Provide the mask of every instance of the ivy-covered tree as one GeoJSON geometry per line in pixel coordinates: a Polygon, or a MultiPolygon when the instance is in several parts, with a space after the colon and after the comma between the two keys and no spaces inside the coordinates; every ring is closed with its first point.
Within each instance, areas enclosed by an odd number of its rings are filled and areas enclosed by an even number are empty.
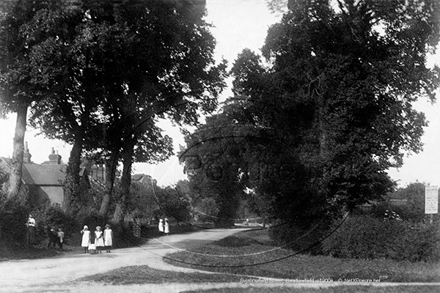
{"type": "MultiPolygon", "coordinates": [[[[335,6],[332,1],[321,0],[311,1],[288,1],[289,10],[280,22],[270,27],[262,53],[267,62],[263,63],[260,56],[246,49],[238,57],[232,69],[234,98],[229,101],[219,115],[209,118],[205,124],[187,138],[187,149],[181,156],[185,158],[187,170],[194,174],[191,179],[204,195],[217,190],[205,183],[210,166],[220,165],[223,178],[240,178],[237,190],[251,189],[258,200],[254,200],[256,211],[260,207],[267,214],[303,231],[319,224],[321,231],[343,212],[369,200],[379,198],[394,189],[394,183],[386,172],[388,168],[402,165],[404,152],[419,152],[422,147],[421,138],[426,121],[423,114],[413,108],[412,103],[422,96],[434,99],[434,92],[440,83],[440,71],[438,67],[430,68],[426,67],[426,56],[434,51],[439,39],[439,6],[429,1],[395,1],[386,3],[379,1],[337,1],[335,6]],[[198,172],[195,166],[198,157],[201,163],[198,172]],[[237,136],[245,128],[246,134],[237,136]],[[202,192],[201,185],[209,190],[202,192]]],[[[226,186],[233,186],[229,180],[226,186]]]]}
{"type": "Polygon", "coordinates": [[[426,56],[434,50],[439,38],[438,5],[430,1],[337,1],[337,6],[326,0],[309,1],[291,0],[289,4],[289,12],[285,14],[281,22],[270,28],[262,52],[270,66],[264,67],[258,55],[246,50],[237,59],[233,69],[235,94],[247,96],[251,106],[247,108],[252,118],[240,123],[251,123],[273,129],[277,141],[285,148],[271,149],[273,166],[277,169],[267,172],[261,190],[275,196],[275,214],[282,219],[300,223],[313,223],[312,219],[327,215],[342,208],[349,208],[392,191],[393,183],[386,172],[388,168],[401,165],[404,152],[419,152],[422,146],[420,139],[426,122],[423,114],[413,109],[412,103],[421,96],[434,97],[434,92],[439,83],[439,68],[426,68],[426,56]]]}
{"type": "MultiPolygon", "coordinates": [[[[8,198],[16,197],[19,193],[21,184],[24,144],[28,107],[40,101],[46,97],[38,94],[38,81],[35,77],[41,69],[32,66],[35,60],[41,52],[35,51],[34,48],[47,40],[49,34],[45,29],[52,21],[55,15],[64,9],[65,1],[4,0],[0,4],[0,104],[2,108],[1,113],[12,112],[17,114],[15,133],[13,141],[13,150],[11,168],[9,179],[8,198]],[[38,21],[37,29],[34,29],[38,21]]],[[[62,25],[59,30],[65,29],[62,25]]]]}

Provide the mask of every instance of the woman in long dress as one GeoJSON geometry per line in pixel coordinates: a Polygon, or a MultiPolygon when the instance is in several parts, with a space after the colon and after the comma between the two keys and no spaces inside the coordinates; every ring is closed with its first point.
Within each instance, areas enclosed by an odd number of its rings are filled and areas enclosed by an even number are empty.
{"type": "Polygon", "coordinates": [[[81,245],[84,249],[84,252],[87,253],[88,253],[88,248],[91,242],[90,239],[90,232],[87,225],[86,224],[80,232],[82,235],[82,240],[81,245]]]}
{"type": "Polygon", "coordinates": [[[169,226],[168,219],[165,219],[164,230],[165,235],[168,235],[169,233],[169,226]]]}
{"type": "Polygon", "coordinates": [[[99,253],[102,253],[102,249],[104,246],[104,242],[103,231],[102,231],[100,226],[98,226],[96,227],[95,236],[95,242],[96,248],[99,253]]]}
{"type": "Polygon", "coordinates": [[[105,229],[103,234],[104,246],[106,247],[106,251],[107,253],[111,252],[110,250],[112,246],[113,240],[113,233],[111,229],[109,224],[106,224],[105,229]]]}
{"type": "Polygon", "coordinates": [[[164,231],[164,224],[162,219],[159,220],[158,229],[160,233],[163,233],[164,231]]]}

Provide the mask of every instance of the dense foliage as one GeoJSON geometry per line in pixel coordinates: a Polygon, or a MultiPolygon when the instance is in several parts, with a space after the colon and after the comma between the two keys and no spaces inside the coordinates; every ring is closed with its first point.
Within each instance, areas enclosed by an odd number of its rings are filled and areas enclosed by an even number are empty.
{"type": "Polygon", "coordinates": [[[437,224],[433,225],[421,222],[417,223],[412,223],[408,221],[375,218],[375,217],[363,216],[352,216],[332,235],[323,242],[323,252],[336,257],[345,258],[362,258],[367,259],[386,258],[401,261],[438,261],[440,258],[439,250],[440,246],[440,231],[437,224]]]}
{"type": "Polygon", "coordinates": [[[402,165],[404,153],[421,151],[421,138],[426,121],[424,115],[413,108],[412,103],[422,96],[435,100],[434,93],[440,82],[440,71],[438,67],[429,68],[426,64],[426,56],[434,51],[439,39],[439,6],[431,1],[393,1],[382,5],[380,1],[338,1],[314,0],[310,1],[292,0],[287,2],[289,9],[280,22],[270,27],[262,53],[265,63],[258,54],[246,49],[237,58],[232,69],[234,97],[227,100],[219,113],[207,119],[205,124],[187,137],[187,151],[180,153],[192,175],[191,183],[195,191],[218,200],[217,195],[229,203],[240,199],[244,191],[257,212],[288,224],[275,233],[287,242],[308,232],[312,228],[324,222],[309,244],[330,228],[331,219],[340,217],[344,210],[350,210],[362,203],[380,199],[395,188],[395,184],[387,174],[387,169],[402,165]],[[221,188],[215,185],[221,181],[221,188]]]}
{"type": "Polygon", "coordinates": [[[240,200],[245,197],[244,188],[245,186],[241,176],[245,174],[244,167],[244,159],[247,149],[246,137],[249,133],[245,127],[237,127],[231,119],[229,110],[233,111],[233,109],[223,109],[222,113],[208,117],[205,124],[199,126],[196,132],[186,137],[187,149],[180,153],[180,159],[186,163],[186,171],[190,179],[189,187],[193,195],[193,204],[211,212],[213,214],[199,215],[206,220],[211,216],[211,221],[221,226],[228,226],[232,224],[239,206],[240,200]],[[208,198],[214,199],[215,203],[209,201],[208,198]],[[208,203],[211,207],[207,207],[208,203]]]}
{"type": "Polygon", "coordinates": [[[387,202],[383,206],[390,210],[392,210],[398,214],[404,220],[414,221],[418,222],[423,220],[426,218],[425,211],[425,184],[418,182],[411,183],[406,187],[397,189],[394,193],[390,194],[385,197],[385,202],[387,202]],[[393,204],[397,199],[403,202],[399,205],[393,204]]]}

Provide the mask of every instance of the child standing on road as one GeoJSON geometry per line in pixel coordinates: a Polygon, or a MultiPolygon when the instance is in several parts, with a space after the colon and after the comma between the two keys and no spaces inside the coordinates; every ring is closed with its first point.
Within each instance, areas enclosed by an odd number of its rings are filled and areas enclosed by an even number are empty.
{"type": "Polygon", "coordinates": [[[112,246],[113,238],[113,233],[111,229],[109,224],[107,224],[106,223],[103,237],[104,239],[104,244],[106,248],[106,252],[108,253],[112,252],[110,250],[112,246]]]}
{"type": "Polygon", "coordinates": [[[57,232],[56,232],[54,227],[49,228],[51,229],[48,228],[48,233],[47,231],[48,237],[48,243],[47,247],[49,248],[52,244],[54,248],[56,247],[57,239],[57,232]]]}
{"type": "Polygon", "coordinates": [[[104,247],[104,242],[103,231],[101,231],[101,227],[99,226],[96,227],[95,236],[95,241],[96,249],[98,253],[102,253],[102,247],[104,247]]]}
{"type": "Polygon", "coordinates": [[[84,252],[87,253],[88,253],[88,248],[90,244],[90,232],[87,225],[85,225],[83,229],[79,232],[84,235],[82,235],[82,240],[81,245],[84,249],[84,252]]]}

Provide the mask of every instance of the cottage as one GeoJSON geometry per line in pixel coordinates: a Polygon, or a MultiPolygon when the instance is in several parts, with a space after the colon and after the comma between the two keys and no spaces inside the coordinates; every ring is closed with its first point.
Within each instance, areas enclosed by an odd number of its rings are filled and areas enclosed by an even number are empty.
{"type": "MultiPolygon", "coordinates": [[[[63,207],[64,195],[64,191],[63,186],[66,174],[67,165],[62,162],[62,157],[52,148],[52,153],[48,156],[49,160],[39,164],[32,162],[32,156],[29,150],[27,142],[25,148],[23,158],[22,181],[29,193],[29,200],[32,207],[36,207],[49,204],[63,207]]],[[[106,178],[106,169],[104,164],[98,164],[93,161],[85,160],[81,165],[81,169],[80,174],[93,189],[104,190],[106,178]]],[[[0,167],[5,173],[9,172],[13,160],[9,158],[0,157],[0,167]]],[[[147,185],[153,182],[156,183],[150,176],[141,174],[135,176],[133,180],[147,185]]],[[[117,179],[120,175],[118,170],[116,174],[117,179]]]]}
{"type": "MultiPolygon", "coordinates": [[[[61,206],[64,198],[63,183],[65,176],[66,165],[62,162],[61,157],[53,148],[48,160],[41,164],[34,164],[31,159],[32,156],[29,151],[28,145],[26,142],[24,152],[22,176],[22,181],[29,191],[29,196],[30,204],[34,207],[46,204],[52,204],[61,206]]],[[[12,160],[9,158],[0,157],[0,168],[8,172],[10,168],[12,160]]]]}

